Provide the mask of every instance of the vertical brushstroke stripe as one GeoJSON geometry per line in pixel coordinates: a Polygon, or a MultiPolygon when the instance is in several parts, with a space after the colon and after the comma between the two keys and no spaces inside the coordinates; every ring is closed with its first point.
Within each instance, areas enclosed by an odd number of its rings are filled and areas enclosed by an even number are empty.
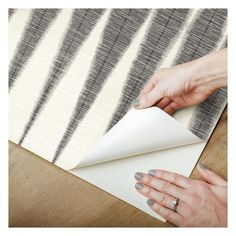
{"type": "Polygon", "coordinates": [[[224,109],[227,102],[227,89],[226,87],[218,89],[215,93],[214,93],[208,97],[208,99],[203,102],[198,106],[189,123],[189,129],[196,135],[200,138],[203,139],[207,139],[210,134],[212,130],[218,121],[218,120],[224,109]]]}
{"type": "Polygon", "coordinates": [[[171,66],[172,66],[175,61],[175,60],[181,51],[182,48],[181,48],[184,44],[187,38],[186,36],[191,29],[195,21],[198,17],[202,10],[203,9],[190,9],[185,21],[183,24],[182,28],[180,29],[178,34],[172,42],[166,51],[161,61],[161,63],[159,67],[156,69],[167,68],[171,66]]]}
{"type": "Polygon", "coordinates": [[[44,86],[38,100],[28,121],[24,129],[24,131],[18,144],[21,145],[27,135],[40,112],[52,94],[53,90],[62,78],[64,73],[73,60],[77,52],[82,44],[88,36],[93,28],[96,24],[98,20],[104,12],[104,9],[75,9],[73,13],[70,24],[63,39],[63,41],[58,53],[54,61],[48,77],[47,81],[44,86]]]}
{"type": "Polygon", "coordinates": [[[18,9],[10,8],[8,10],[8,20],[10,20],[12,16],[16,11],[18,9]]]}
{"type": "MultiPolygon", "coordinates": [[[[186,42],[177,60],[176,59],[176,64],[180,64],[196,59],[205,55],[209,53],[217,48],[217,43],[221,40],[222,34],[227,17],[227,9],[205,9],[200,15],[189,34],[186,42]]],[[[227,92],[226,88],[221,88],[210,96],[207,100],[198,105],[190,121],[188,126],[191,131],[200,138],[205,139],[210,134],[224,107],[227,101],[227,92]]]]}
{"type": "MultiPolygon", "coordinates": [[[[216,92],[209,96],[207,100],[203,102],[198,106],[189,123],[189,128],[194,134],[203,139],[207,139],[211,133],[219,119],[227,103],[227,87],[219,88],[216,92]]],[[[227,47],[227,38],[226,41],[222,43],[218,49],[227,47]]]]}
{"type": "Polygon", "coordinates": [[[196,59],[205,55],[214,50],[218,41],[221,36],[221,32],[225,21],[227,16],[227,12],[223,9],[204,9],[194,24],[188,35],[186,42],[183,47],[181,52],[176,60],[175,64],[180,64],[196,59]]]}
{"type": "Polygon", "coordinates": [[[56,17],[59,11],[58,9],[34,9],[25,30],[19,43],[15,54],[10,64],[9,73],[9,89],[10,91],[12,87],[15,81],[16,81],[27,62],[32,55],[44,34],[48,28],[49,26],[56,17]]]}
{"type": "Polygon", "coordinates": [[[67,127],[65,132],[58,146],[53,159],[53,162],[55,162],[69,141],[77,127],[79,123],[83,118],[95,100],[97,95],[101,89],[108,76],[116,65],[123,54],[125,50],[130,44],[133,37],[137,31],[141,26],[146,18],[150,10],[144,9],[116,9],[112,10],[110,18],[108,19],[108,23],[104,29],[103,38],[99,45],[90,71],[81,94],[80,94],[77,102],[76,107],[67,127]]]}
{"type": "Polygon", "coordinates": [[[185,9],[161,9],[157,11],[146,37],[143,43],[136,59],[133,63],[132,67],[128,75],[127,81],[123,89],[122,95],[116,110],[113,115],[111,120],[107,128],[107,131],[121,119],[125,115],[129,108],[131,103],[138,95],[143,86],[152,75],[154,72],[164,53],[171,41],[176,35],[185,21],[189,10],[185,9]]]}

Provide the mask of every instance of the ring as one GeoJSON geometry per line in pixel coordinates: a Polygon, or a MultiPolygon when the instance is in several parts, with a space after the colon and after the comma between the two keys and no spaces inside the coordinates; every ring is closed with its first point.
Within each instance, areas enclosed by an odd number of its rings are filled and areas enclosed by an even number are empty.
{"type": "Polygon", "coordinates": [[[179,203],[179,199],[177,198],[174,200],[173,200],[171,204],[173,205],[173,209],[176,213],[177,212],[177,208],[179,203]]]}

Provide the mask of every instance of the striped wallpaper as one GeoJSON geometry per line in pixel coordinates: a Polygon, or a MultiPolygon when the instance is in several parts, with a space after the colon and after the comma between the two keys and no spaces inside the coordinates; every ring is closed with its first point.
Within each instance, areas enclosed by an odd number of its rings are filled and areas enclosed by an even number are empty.
{"type": "MultiPolygon", "coordinates": [[[[10,115],[9,139],[48,160],[63,167],[63,161],[80,158],[114,125],[124,116],[129,109],[131,103],[138,95],[143,86],[158,69],[194,60],[211,52],[227,46],[227,9],[222,9],[9,9],[9,90],[10,102],[9,107],[10,115]]],[[[187,127],[200,138],[207,139],[212,131],[227,102],[227,88],[221,88],[198,106],[191,108],[187,120],[187,127]]]]}

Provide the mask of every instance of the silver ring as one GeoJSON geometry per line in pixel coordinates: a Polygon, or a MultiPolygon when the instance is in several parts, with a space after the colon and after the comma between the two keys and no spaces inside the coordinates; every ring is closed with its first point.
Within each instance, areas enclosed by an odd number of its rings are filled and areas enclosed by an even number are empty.
{"type": "Polygon", "coordinates": [[[179,203],[179,199],[177,198],[174,200],[173,200],[171,204],[172,204],[173,208],[174,211],[177,212],[177,208],[179,203]]]}

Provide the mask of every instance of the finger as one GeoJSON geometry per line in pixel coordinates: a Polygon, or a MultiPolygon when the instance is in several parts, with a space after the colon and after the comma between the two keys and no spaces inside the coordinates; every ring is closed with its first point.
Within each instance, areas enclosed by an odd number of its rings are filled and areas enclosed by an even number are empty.
{"type": "Polygon", "coordinates": [[[206,181],[211,184],[222,186],[227,186],[227,181],[220,176],[215,173],[207,168],[204,164],[199,163],[197,167],[197,169],[202,178],[206,181]]]}
{"type": "Polygon", "coordinates": [[[177,186],[184,188],[188,188],[192,186],[193,182],[191,179],[175,173],[163,170],[158,169],[148,170],[148,175],[152,176],[157,178],[171,183],[177,186]]]}
{"type": "Polygon", "coordinates": [[[145,94],[140,96],[139,99],[139,106],[135,108],[146,108],[151,106],[158,102],[161,98],[162,100],[162,95],[158,90],[156,87],[152,89],[152,90],[145,94]]]}
{"type": "Polygon", "coordinates": [[[174,185],[167,181],[164,181],[146,174],[137,172],[135,175],[136,180],[137,180],[142,183],[159,191],[160,192],[167,194],[175,198],[178,198],[182,200],[183,192],[184,189],[174,185]],[[141,176],[138,178],[137,178],[137,174],[142,174],[142,179],[141,176]]]}
{"type": "Polygon", "coordinates": [[[142,91],[140,92],[140,96],[141,96],[147,93],[152,90],[155,86],[155,85],[151,79],[144,87],[142,91]]]}
{"type": "Polygon", "coordinates": [[[148,199],[147,202],[147,203],[152,210],[164,218],[168,221],[178,226],[182,225],[183,219],[184,219],[183,216],[171,210],[166,208],[160,204],[156,202],[152,199],[148,199]]]}
{"type": "Polygon", "coordinates": [[[172,102],[169,104],[163,109],[166,113],[171,114],[175,112],[177,110],[181,108],[182,108],[182,106],[174,102],[172,102]]]}
{"type": "Polygon", "coordinates": [[[165,207],[170,208],[168,209],[174,210],[174,203],[176,200],[177,199],[173,197],[166,194],[160,192],[154,189],[139,182],[137,183],[136,183],[135,187],[139,193],[140,193],[148,198],[154,199],[157,202],[165,207]]]}
{"type": "Polygon", "coordinates": [[[171,103],[172,101],[170,98],[166,97],[162,99],[157,103],[156,102],[156,106],[160,108],[161,109],[162,109],[171,103]]]}
{"type": "Polygon", "coordinates": [[[140,93],[139,97],[134,100],[131,105],[135,108],[142,108],[142,104],[140,107],[140,97],[144,96],[146,94],[152,90],[155,86],[155,85],[152,79],[145,85],[145,86],[141,92],[140,93]]]}

